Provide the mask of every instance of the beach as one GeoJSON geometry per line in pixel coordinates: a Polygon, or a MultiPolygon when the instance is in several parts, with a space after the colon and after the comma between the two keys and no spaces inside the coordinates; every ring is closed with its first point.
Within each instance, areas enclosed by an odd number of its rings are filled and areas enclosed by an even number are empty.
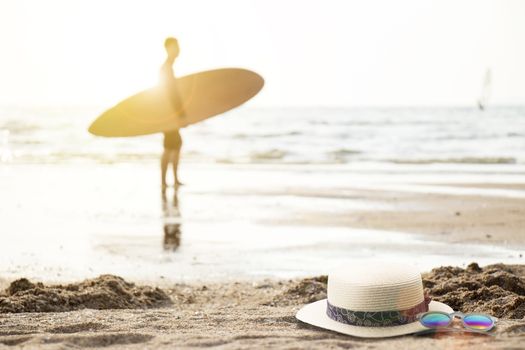
{"type": "MultiPolygon", "coordinates": [[[[11,248],[4,246],[1,290],[16,278],[24,277],[47,284],[79,282],[85,278],[96,278],[99,274],[112,273],[150,289],[159,287],[168,298],[168,304],[135,308],[96,310],[91,308],[106,306],[97,304],[89,308],[62,312],[0,313],[0,343],[2,347],[56,349],[70,347],[144,349],[217,347],[237,349],[250,348],[362,348],[371,349],[398,346],[408,349],[428,349],[484,347],[494,349],[520,348],[525,336],[524,306],[525,302],[525,276],[522,265],[498,266],[495,275],[515,266],[514,274],[520,283],[497,280],[513,296],[501,296],[518,314],[502,314],[494,337],[457,332],[376,340],[359,339],[316,328],[297,321],[294,316],[302,305],[326,296],[326,277],[308,278],[325,274],[332,268],[342,263],[395,259],[419,266],[423,273],[445,264],[466,268],[473,260],[483,265],[500,262],[523,264],[522,230],[525,207],[521,177],[503,184],[493,182],[490,171],[475,182],[465,184],[463,175],[449,175],[446,184],[434,183],[434,174],[424,184],[425,174],[415,175],[406,169],[398,175],[397,183],[388,185],[371,181],[371,169],[362,176],[353,175],[355,180],[369,183],[335,188],[331,184],[342,174],[340,169],[332,175],[324,168],[325,185],[299,187],[314,171],[295,173],[293,186],[287,182],[287,176],[272,167],[258,166],[257,170],[228,166],[187,166],[186,170],[197,183],[203,173],[225,174],[222,179],[238,175],[234,186],[224,179],[220,191],[206,190],[205,183],[189,184],[178,193],[182,226],[181,246],[173,252],[162,248],[162,209],[160,196],[152,199],[157,205],[150,215],[156,217],[157,231],[149,232],[151,218],[121,214],[121,221],[111,225],[113,232],[95,236],[90,230],[110,224],[109,216],[101,214],[116,204],[99,201],[97,176],[116,178],[115,182],[106,185],[118,191],[118,182],[129,170],[129,165],[113,165],[90,172],[90,167],[77,170],[97,183],[80,198],[74,181],[64,200],[77,205],[70,207],[71,216],[45,237],[39,229],[54,222],[37,214],[50,184],[16,191],[24,197],[33,195],[36,221],[21,222],[15,212],[8,216],[19,223],[10,227],[25,234],[11,239],[11,248]],[[274,174],[271,186],[246,189],[253,177],[270,178],[267,173],[274,174]],[[81,220],[94,205],[96,200],[101,213],[90,213],[99,220],[81,220]],[[198,203],[217,207],[212,211],[200,212],[198,203]],[[418,183],[400,183],[416,176],[418,183]],[[473,190],[469,193],[455,192],[455,188],[473,190]],[[228,208],[219,205],[226,197],[228,208]],[[45,243],[47,250],[38,249],[45,243]]],[[[63,179],[60,184],[68,184],[61,174],[74,177],[75,170],[51,167],[40,181],[63,179]]],[[[17,181],[33,175],[34,165],[19,165],[17,181]]],[[[121,190],[124,199],[149,195],[137,188],[121,190]]],[[[488,298],[467,311],[491,312],[488,298]]],[[[158,174],[149,169],[138,177],[143,181],[158,174]]],[[[106,299],[116,301],[110,307],[122,307],[111,293],[106,299]]],[[[451,285],[446,277],[435,275],[445,285],[451,285]]],[[[25,305],[38,306],[38,298],[25,305]]],[[[134,206],[137,213],[145,208],[134,206]]],[[[50,203],[47,214],[54,209],[50,203]]]]}
{"type": "MultiPolygon", "coordinates": [[[[349,120],[341,110],[322,110],[330,122],[322,124],[302,110],[257,111],[242,125],[242,112],[184,131],[185,146],[180,176],[185,185],[161,196],[158,158],[160,141],[156,136],[137,139],[93,139],[82,129],[93,110],[40,111],[51,120],[47,129],[33,112],[18,111],[21,120],[10,117],[12,111],[4,111],[2,161],[0,165],[0,208],[3,241],[0,247],[0,289],[13,291],[0,304],[0,346],[51,349],[69,347],[112,348],[331,348],[381,348],[399,346],[409,349],[458,347],[517,348],[524,339],[523,286],[525,203],[525,169],[520,149],[522,141],[508,124],[500,123],[490,131],[473,128],[479,118],[503,118],[522,124],[515,109],[502,109],[488,116],[465,110],[436,109],[348,111],[349,120]],[[491,302],[468,290],[479,304],[457,305],[458,295],[449,297],[455,308],[501,314],[495,338],[458,332],[367,341],[307,326],[293,316],[302,305],[325,296],[326,273],[343,264],[363,264],[370,261],[396,261],[415,265],[423,274],[443,265],[474,271],[472,261],[483,267],[504,262],[474,284],[478,288],[504,288],[486,295],[500,296],[502,305],[512,304],[517,313],[491,309],[491,302]],[[31,296],[31,285],[23,282],[10,289],[10,283],[21,278],[44,285],[35,290],[53,291],[52,285],[85,282],[102,276],[102,290],[92,289],[85,295],[98,297],[92,305],[73,300],[78,309],[66,309],[72,304],[47,291],[48,300],[29,297],[17,305],[17,292],[31,296]],[[145,287],[139,299],[119,301],[118,295],[106,293],[108,286],[121,285],[124,281],[145,287]],[[406,153],[422,141],[407,129],[422,128],[431,136],[425,147],[406,153]],[[292,117],[286,128],[276,131],[272,127],[286,111],[292,117]],[[443,120],[451,114],[465,117],[453,130],[443,120]],[[476,147],[480,139],[491,145],[490,152],[476,147]],[[380,143],[389,134],[393,149],[380,143]],[[166,226],[177,231],[175,236],[166,235],[166,226]],[[310,132],[313,125],[320,125],[315,136],[310,132]],[[471,133],[456,132],[469,125],[471,133]],[[218,146],[205,148],[206,139],[218,146]],[[512,274],[507,281],[499,275],[512,274]],[[405,117],[393,120],[400,113],[405,117]]],[[[447,286],[459,285],[450,278],[458,272],[436,276],[447,286]]],[[[436,299],[448,297],[443,292],[428,284],[436,299]]]]}
{"type": "Polygon", "coordinates": [[[28,349],[394,349],[525,349],[525,45],[525,2],[507,0],[425,1],[348,1],[290,0],[278,3],[258,0],[144,1],[23,1],[0,1],[0,323],[0,349],[28,349]]]}
{"type": "MultiPolygon", "coordinates": [[[[86,348],[159,349],[182,348],[193,349],[207,347],[235,349],[262,348],[294,349],[301,348],[323,349],[327,348],[340,349],[354,348],[367,349],[398,347],[409,349],[440,349],[447,348],[468,349],[476,347],[495,349],[519,349],[525,338],[525,277],[523,265],[493,265],[482,269],[475,263],[465,269],[449,267],[435,270],[424,275],[424,284],[435,299],[450,303],[459,302],[466,312],[487,312],[500,316],[496,330],[489,335],[450,331],[375,340],[355,338],[307,325],[295,319],[294,314],[304,304],[326,297],[326,276],[300,280],[264,280],[249,282],[174,284],[162,292],[169,300],[170,305],[145,309],[146,303],[137,309],[109,310],[84,309],[66,312],[0,313],[0,348],[17,348],[60,349],[65,347],[86,348]],[[494,294],[490,297],[468,302],[467,293],[475,293],[487,288],[494,294]],[[456,293],[463,290],[465,294],[458,301],[456,293]],[[443,278],[452,271],[459,277],[443,278]],[[441,290],[446,285],[453,285],[454,290],[441,290]],[[503,282],[501,288],[495,280],[503,282]],[[475,283],[484,283],[491,286],[483,286],[475,283]]],[[[103,276],[94,281],[98,288],[93,288],[84,294],[96,299],[103,292],[121,300],[125,292],[133,290],[117,277],[103,276]]],[[[24,291],[19,282],[17,292],[10,300],[11,305],[25,298],[21,295],[33,295],[34,299],[25,305],[33,308],[41,300],[40,306],[64,307],[64,303],[51,300],[49,286],[24,291]]],[[[145,287],[151,300],[167,300],[158,297],[161,292],[151,293],[152,287],[145,287]]],[[[5,311],[5,299],[0,305],[0,310],[5,311]]],[[[94,285],[89,280],[84,285],[94,285]]],[[[59,288],[74,290],[68,286],[59,288]]],[[[132,297],[127,299],[144,300],[132,297]]]]}

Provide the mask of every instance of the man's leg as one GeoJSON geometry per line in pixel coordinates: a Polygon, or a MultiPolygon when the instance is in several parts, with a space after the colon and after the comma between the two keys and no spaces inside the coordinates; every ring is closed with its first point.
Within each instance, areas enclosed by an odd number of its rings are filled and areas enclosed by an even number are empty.
{"type": "Polygon", "coordinates": [[[169,160],[169,151],[165,148],[161,157],[161,182],[162,188],[164,191],[167,187],[166,177],[169,160]]]}
{"type": "Polygon", "coordinates": [[[179,181],[178,172],[178,167],[180,156],[180,148],[177,149],[173,151],[172,162],[173,168],[174,180],[175,186],[177,186],[183,184],[179,181]]]}

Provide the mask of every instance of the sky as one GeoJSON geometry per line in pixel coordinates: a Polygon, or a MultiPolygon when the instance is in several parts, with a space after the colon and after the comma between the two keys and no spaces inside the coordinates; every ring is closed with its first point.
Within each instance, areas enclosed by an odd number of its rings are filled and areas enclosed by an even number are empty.
{"type": "Polygon", "coordinates": [[[0,105],[30,106],[49,105],[112,105],[124,98],[157,83],[160,67],[165,57],[163,42],[168,35],[178,37],[181,54],[175,65],[175,73],[180,76],[199,71],[223,67],[244,67],[260,73],[267,81],[263,91],[250,103],[256,106],[347,106],[474,105],[481,92],[486,69],[490,68],[492,77],[490,104],[525,104],[525,1],[447,0],[340,0],[280,0],[185,0],[125,0],[0,0],[0,105]]]}

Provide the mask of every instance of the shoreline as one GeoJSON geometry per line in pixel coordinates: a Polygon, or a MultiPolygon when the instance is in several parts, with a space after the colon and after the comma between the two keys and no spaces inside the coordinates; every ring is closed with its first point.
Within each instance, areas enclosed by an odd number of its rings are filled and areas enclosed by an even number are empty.
{"type": "MultiPolygon", "coordinates": [[[[430,193],[418,188],[401,188],[397,185],[423,185],[450,190],[455,183],[465,187],[464,175],[436,174],[427,179],[422,173],[398,174],[387,177],[381,173],[364,174],[299,168],[294,170],[253,167],[241,169],[213,165],[184,168],[183,176],[190,180],[179,192],[181,234],[180,247],[174,251],[163,248],[163,204],[158,186],[158,169],[149,165],[141,168],[134,165],[82,166],[51,166],[40,169],[46,176],[34,178],[36,167],[15,165],[17,176],[3,176],[0,188],[5,197],[0,198],[0,211],[4,216],[5,239],[0,248],[0,278],[35,277],[44,282],[80,280],[106,273],[115,274],[135,282],[170,283],[179,281],[260,280],[267,277],[282,278],[302,277],[321,274],[345,259],[360,261],[388,256],[415,263],[423,271],[439,265],[465,266],[472,261],[487,264],[499,262],[514,264],[524,263],[525,248],[520,229],[525,226],[525,198],[517,198],[457,193],[430,193]],[[91,179],[79,186],[76,179],[86,177],[91,179]],[[216,177],[211,184],[208,177],[212,169],[216,177]],[[441,184],[431,181],[436,177],[445,177],[441,184]]],[[[511,184],[513,192],[525,197],[525,184],[501,178],[498,174],[479,175],[467,184],[475,190],[490,183],[511,184]]]]}

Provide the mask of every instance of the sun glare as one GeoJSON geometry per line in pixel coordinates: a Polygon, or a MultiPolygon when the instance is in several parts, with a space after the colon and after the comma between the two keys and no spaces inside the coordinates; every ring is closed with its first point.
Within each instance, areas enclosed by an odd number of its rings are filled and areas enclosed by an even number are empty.
{"type": "Polygon", "coordinates": [[[490,1],[428,1],[330,2],[330,6],[320,6],[321,2],[289,0],[276,7],[270,3],[259,1],[104,1],[80,1],[52,0],[48,1],[7,1],[0,4],[0,39],[3,44],[0,69],[0,104],[89,104],[104,105],[157,84],[158,70],[164,59],[163,40],[170,35],[180,39],[181,54],[174,71],[178,76],[204,70],[225,67],[247,67],[264,75],[269,87],[255,103],[263,105],[316,105],[469,104],[479,96],[479,80],[488,68],[492,69],[495,83],[491,99],[500,103],[522,101],[525,95],[521,82],[525,80],[525,49],[520,45],[525,29],[520,16],[524,5],[520,2],[507,2],[501,7],[490,1]]]}

